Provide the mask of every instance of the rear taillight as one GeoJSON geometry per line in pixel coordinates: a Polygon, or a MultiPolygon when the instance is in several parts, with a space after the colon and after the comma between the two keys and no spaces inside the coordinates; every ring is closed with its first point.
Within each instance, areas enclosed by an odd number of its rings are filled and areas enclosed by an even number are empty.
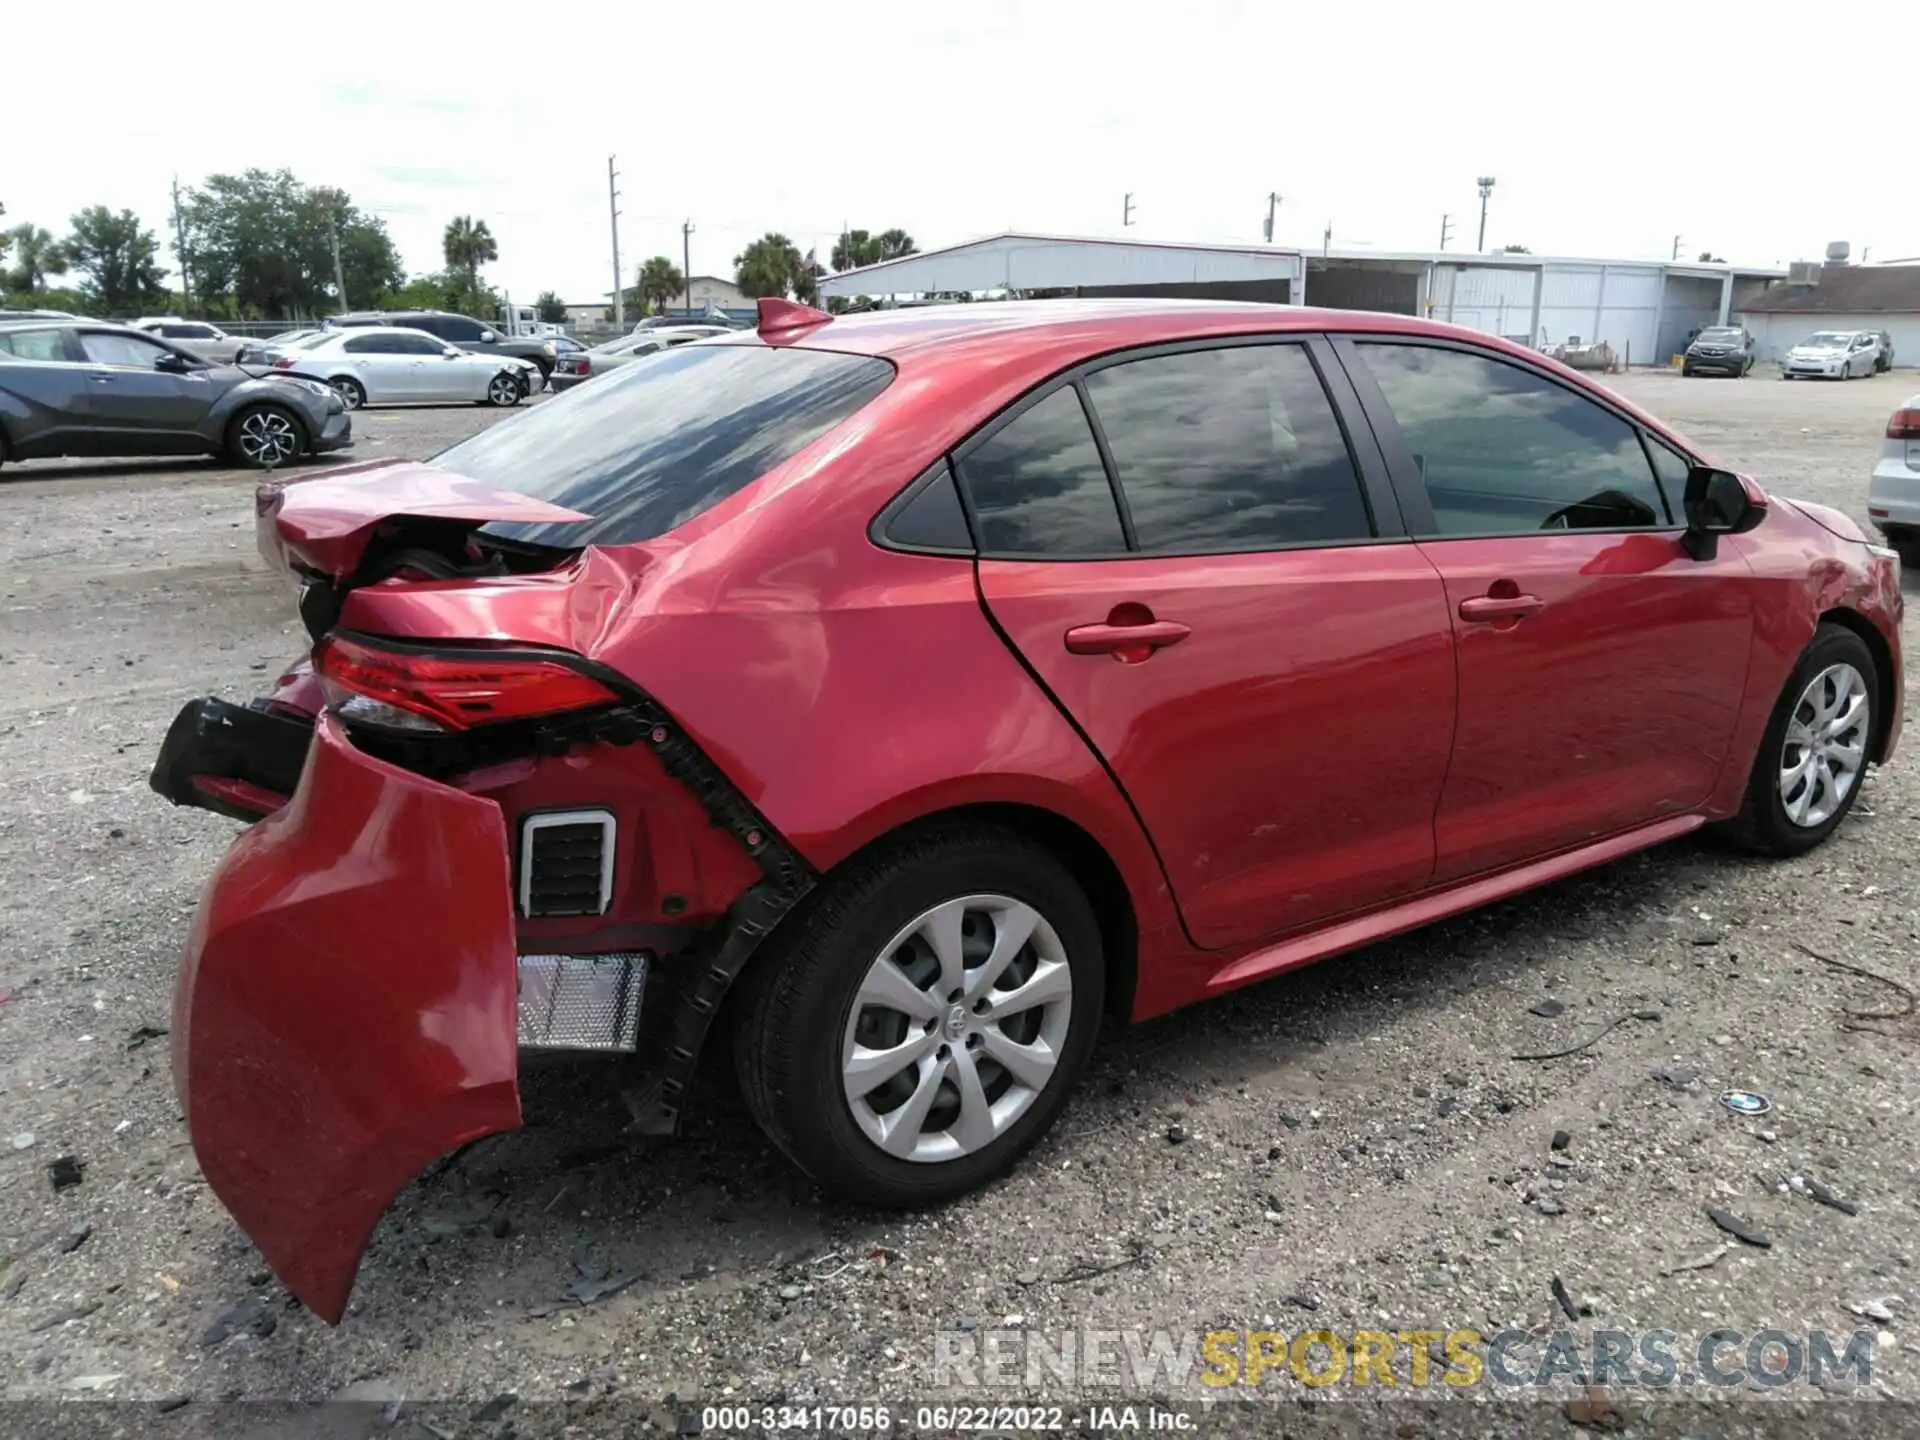
{"type": "Polygon", "coordinates": [[[410,731],[458,731],[505,721],[530,719],[611,703],[619,698],[611,689],[560,659],[527,651],[417,652],[382,649],[340,636],[329,636],[315,650],[315,667],[328,700],[344,720],[410,731]]]}
{"type": "Polygon", "coordinates": [[[285,357],[281,357],[275,359],[272,363],[272,368],[281,370],[285,370],[293,368],[294,363],[292,359],[285,357]]]}
{"type": "Polygon", "coordinates": [[[1903,408],[1893,413],[1888,423],[1886,434],[1889,439],[1920,440],[1920,408],[1903,408]]]}

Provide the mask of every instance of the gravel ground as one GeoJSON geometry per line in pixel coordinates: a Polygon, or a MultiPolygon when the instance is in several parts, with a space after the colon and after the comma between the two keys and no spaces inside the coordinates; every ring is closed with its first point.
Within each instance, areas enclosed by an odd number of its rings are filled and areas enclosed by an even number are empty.
{"type": "MultiPolygon", "coordinates": [[[[994,1337],[1094,1330],[1526,1330],[1511,1368],[1531,1372],[1554,1330],[1676,1331],[1682,1371],[1707,1330],[1870,1333],[1875,1396],[1920,1399],[1915,1022],[1848,1021],[1848,1011],[1898,1008],[1897,993],[1814,960],[1798,947],[1907,979],[1920,935],[1920,743],[1910,741],[1831,844],[1804,860],[1763,865],[1687,841],[1108,1039],[1058,1129],[1005,1183],[932,1214],[901,1218],[836,1208],[791,1174],[717,1084],[688,1139],[652,1153],[623,1148],[602,1071],[554,1064],[526,1076],[527,1127],[440,1168],[403,1193],[373,1239],[346,1323],[331,1330],[291,1303],[200,1178],[173,1098],[163,1038],[173,969],[200,887],[236,827],[159,801],[144,783],[155,745],[182,700],[208,691],[244,698],[302,645],[289,594],[252,551],[249,475],[190,464],[10,466],[0,484],[0,1046],[0,1399],[364,1400],[358,1435],[394,1422],[394,1401],[499,1401],[474,1433],[672,1422],[677,1405],[1042,1398],[1070,1403],[1065,1422],[1103,1429],[1078,1406],[1095,1388],[1041,1374],[1000,1390],[959,1373],[935,1390],[935,1353],[967,1358],[994,1337]],[[1858,1203],[1851,1215],[1780,1188],[1799,1173],[1858,1203]],[[1769,1094],[1773,1113],[1741,1120],[1718,1102],[1731,1086],[1769,1094]],[[1715,1229],[1708,1206],[1738,1213],[1772,1243],[1761,1249],[1715,1229]],[[1596,1043],[1563,1060],[1510,1058],[1571,1045],[1637,1011],[1596,1043]],[[56,1191],[47,1167],[64,1155],[82,1164],[82,1183],[56,1191]],[[570,1284],[613,1292],[581,1305],[570,1284]]],[[[1693,381],[1646,372],[1618,387],[1774,488],[1863,514],[1866,476],[1903,378],[1842,385],[1693,381]]],[[[1655,1433],[1683,1423],[1616,1389],[1614,1415],[1564,1411],[1565,1390],[1496,1423],[1484,1406],[1420,1406],[1398,1434],[1564,1432],[1570,1419],[1655,1433]]],[[[468,409],[361,414],[354,457],[424,455],[498,417],[468,409]]],[[[1389,1414],[1344,1381],[1289,1418],[1296,1433],[1389,1414]]],[[[1904,1415],[1901,1405],[1825,1404],[1817,1422],[1831,1433],[1867,1433],[1904,1415]]],[[[1696,1433],[1752,1428],[1792,1407],[1751,1401],[1741,1411],[1681,1409],[1696,1433]]],[[[1122,1373],[1101,1395],[1138,1396],[1171,1387],[1122,1373]]],[[[1281,1373],[1260,1393],[1305,1393],[1281,1373]]]]}

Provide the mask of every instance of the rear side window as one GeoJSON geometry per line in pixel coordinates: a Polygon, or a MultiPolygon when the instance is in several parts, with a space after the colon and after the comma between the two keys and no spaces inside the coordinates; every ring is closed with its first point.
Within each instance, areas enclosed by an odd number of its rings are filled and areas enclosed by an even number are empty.
{"type": "Polygon", "coordinates": [[[62,332],[55,330],[30,330],[22,331],[0,332],[0,353],[6,353],[17,359],[47,362],[60,362],[68,359],[62,332]]]}
{"type": "Polygon", "coordinates": [[[1125,552],[1128,548],[1113,492],[1077,389],[1060,388],[1020,414],[966,453],[960,467],[975,510],[981,549],[994,555],[1082,556],[1125,552]]]}
{"type": "Polygon", "coordinates": [[[405,347],[398,336],[374,334],[349,337],[342,344],[346,352],[356,354],[389,354],[402,353],[405,347]]]}
{"type": "Polygon", "coordinates": [[[880,359],[811,350],[744,344],[683,348],[637,359],[506,424],[495,426],[438,454],[429,463],[496,486],[559,504],[594,517],[589,522],[491,523],[480,533],[508,540],[556,547],[632,543],[661,536],[745,487],[865,406],[892,381],[893,367],[880,359]]]}
{"type": "Polygon", "coordinates": [[[1430,536],[1516,535],[1556,529],[1617,530],[1665,526],[1670,518],[1636,428],[1601,405],[1529,369],[1479,355],[1431,346],[1367,342],[1355,346],[1380,388],[1435,512],[1430,536]]]}
{"type": "Polygon", "coordinates": [[[408,322],[411,328],[417,328],[455,343],[472,343],[481,340],[483,328],[479,323],[466,317],[448,316],[432,316],[408,322]]]}
{"type": "Polygon", "coordinates": [[[1102,369],[1086,377],[1087,395],[1104,434],[1142,553],[1260,550],[1301,545],[1350,543],[1370,539],[1374,532],[1355,468],[1327,394],[1304,348],[1294,343],[1205,349],[1141,359],[1102,369]]]}

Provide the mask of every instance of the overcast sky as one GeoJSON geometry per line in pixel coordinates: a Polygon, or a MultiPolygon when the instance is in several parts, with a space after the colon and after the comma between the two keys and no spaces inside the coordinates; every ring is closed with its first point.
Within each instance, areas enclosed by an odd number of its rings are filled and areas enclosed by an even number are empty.
{"type": "Polygon", "coordinates": [[[1474,246],[1480,173],[1496,176],[1486,243],[1580,256],[1666,257],[1672,244],[1756,264],[1817,257],[1836,238],[1874,259],[1920,255],[1920,203],[1915,203],[1911,1],[1863,0],[1830,10],[1670,3],[1576,7],[1456,0],[1452,5],[898,0],[887,4],[733,0],[723,5],[329,3],[322,11],[266,0],[171,7],[98,0],[61,43],[70,64],[7,66],[8,134],[0,160],[5,225],[29,219],[59,233],[81,205],[129,206],[166,232],[170,183],[260,165],[340,187],[387,222],[410,272],[440,267],[440,230],[455,213],[485,218],[501,249],[488,277],[519,300],[553,288],[569,301],[596,299],[610,288],[607,155],[618,154],[623,269],[655,253],[681,259],[681,220],[691,218],[693,272],[731,275],[732,258],[752,236],[775,229],[824,258],[840,226],[905,229],[926,249],[1009,228],[1119,235],[1124,193],[1135,193],[1134,238],[1259,242],[1268,191],[1280,192],[1279,241],[1317,248],[1330,221],[1335,245],[1431,249],[1451,211],[1454,249],[1474,246]]]}

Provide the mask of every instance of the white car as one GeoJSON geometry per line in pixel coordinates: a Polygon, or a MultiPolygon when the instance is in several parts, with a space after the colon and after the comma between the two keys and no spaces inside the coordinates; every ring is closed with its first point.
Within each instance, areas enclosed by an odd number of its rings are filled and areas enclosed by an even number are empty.
{"type": "Polygon", "coordinates": [[[317,337],[296,340],[272,359],[273,368],[329,384],[351,410],[366,405],[418,404],[470,402],[512,407],[544,383],[538,367],[528,361],[500,355],[468,352],[422,331],[402,327],[359,326],[321,332],[317,337]]]}
{"type": "Polygon", "coordinates": [[[1781,362],[1782,379],[1810,376],[1847,380],[1857,375],[1870,376],[1875,372],[1880,348],[1877,336],[1868,332],[1822,331],[1810,336],[1787,351],[1781,362]]]}
{"type": "Polygon", "coordinates": [[[1868,517],[1906,564],[1920,569],[1920,393],[1907,398],[1889,420],[1882,449],[1871,479],[1868,504],[1868,517]]]}
{"type": "Polygon", "coordinates": [[[232,364],[249,342],[243,337],[231,336],[212,324],[169,316],[143,317],[133,322],[133,327],[167,340],[211,363],[232,364]]]}

